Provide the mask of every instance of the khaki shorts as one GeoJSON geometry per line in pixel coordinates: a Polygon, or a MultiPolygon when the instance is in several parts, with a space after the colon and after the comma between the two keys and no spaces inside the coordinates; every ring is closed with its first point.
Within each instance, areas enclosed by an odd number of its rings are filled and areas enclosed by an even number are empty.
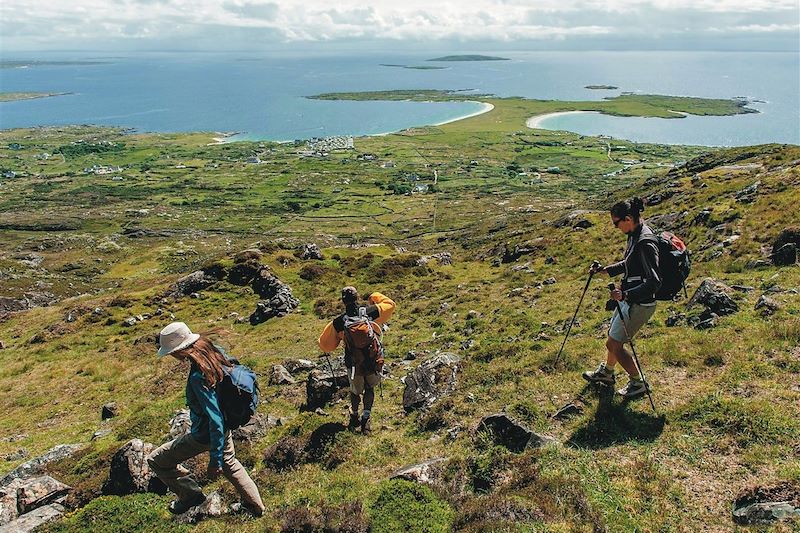
{"type": "Polygon", "coordinates": [[[620,320],[619,313],[615,311],[610,326],[608,335],[613,339],[622,343],[630,342],[628,335],[633,336],[640,330],[643,325],[647,323],[654,313],[656,309],[656,304],[651,305],[629,304],[622,300],[619,304],[624,317],[624,324],[620,320]]]}
{"type": "Polygon", "coordinates": [[[370,388],[374,388],[379,384],[381,380],[380,376],[374,373],[364,375],[356,375],[352,378],[352,374],[348,374],[350,385],[350,390],[353,394],[362,395],[365,390],[365,384],[370,388]]]}

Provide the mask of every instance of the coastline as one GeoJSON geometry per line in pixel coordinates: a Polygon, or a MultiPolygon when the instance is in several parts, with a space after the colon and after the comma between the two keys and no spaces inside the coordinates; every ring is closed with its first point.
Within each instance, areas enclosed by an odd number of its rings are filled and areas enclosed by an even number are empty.
{"type": "Polygon", "coordinates": [[[432,124],[432,126],[439,126],[466,119],[474,117],[482,114],[487,113],[493,110],[495,106],[492,104],[484,102],[471,101],[467,100],[469,102],[480,103],[483,107],[479,110],[475,112],[438,123],[432,124]]]}
{"type": "MultiPolygon", "coordinates": [[[[432,124],[427,124],[420,126],[411,126],[414,127],[439,126],[474,117],[492,111],[495,106],[489,103],[474,101],[468,101],[481,104],[482,108],[477,111],[440,122],[432,124]]],[[[225,144],[238,141],[235,139],[230,140],[230,137],[246,132],[233,132],[235,133],[223,134],[216,133],[212,140],[208,145],[214,145],[225,144]]],[[[410,128],[403,128],[403,129],[364,135],[353,135],[353,137],[379,137],[394,134],[410,128]]],[[[290,140],[284,141],[268,141],[282,143],[293,142],[290,140]]]]}
{"type": "Polygon", "coordinates": [[[542,122],[547,119],[558,116],[589,113],[600,114],[599,112],[595,111],[564,111],[562,112],[557,112],[549,113],[538,115],[533,116],[526,120],[526,127],[533,129],[546,129],[541,126],[542,122]]]}

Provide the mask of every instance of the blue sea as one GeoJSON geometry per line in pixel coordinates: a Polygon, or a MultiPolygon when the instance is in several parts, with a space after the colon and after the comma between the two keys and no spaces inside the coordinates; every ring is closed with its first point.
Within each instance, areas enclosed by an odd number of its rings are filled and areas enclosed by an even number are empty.
{"type": "Polygon", "coordinates": [[[797,52],[523,52],[491,53],[508,57],[510,61],[432,63],[425,60],[438,54],[280,55],[245,53],[148,53],[109,57],[94,53],[5,53],[2,60],[97,61],[101,64],[42,65],[0,69],[0,92],[68,92],[63,96],[0,104],[0,128],[77,124],[122,126],[144,132],[241,132],[232,139],[287,140],[343,134],[372,135],[452,120],[481,110],[479,103],[348,102],[311,100],[304,97],[325,92],[407,89],[455,89],[540,99],[595,100],[627,92],[722,98],[745,97],[758,101],[751,105],[761,113],[728,117],[691,117],[676,120],[613,117],[596,114],[557,116],[543,122],[542,127],[595,135],[600,134],[644,142],[730,146],[776,142],[800,144],[800,60],[797,52]],[[381,63],[445,66],[444,70],[419,70],[385,67],[381,63]],[[584,85],[617,85],[618,90],[585,90],[584,85]]]}

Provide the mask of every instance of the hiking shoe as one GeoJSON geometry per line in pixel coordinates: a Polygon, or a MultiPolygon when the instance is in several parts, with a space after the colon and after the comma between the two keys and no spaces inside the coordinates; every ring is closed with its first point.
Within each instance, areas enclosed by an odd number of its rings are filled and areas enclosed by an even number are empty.
{"type": "Polygon", "coordinates": [[[618,390],[617,393],[627,399],[634,399],[640,397],[651,390],[649,386],[645,381],[633,378],[630,378],[627,384],[623,388],[618,390]]]}
{"type": "Polygon", "coordinates": [[[360,423],[358,414],[351,414],[349,418],[348,429],[350,431],[354,431],[358,428],[360,423]]]}
{"type": "Polygon", "coordinates": [[[368,418],[362,418],[361,421],[361,430],[362,434],[367,435],[371,434],[371,425],[370,418],[366,417],[368,418]]]}
{"type": "Polygon", "coordinates": [[[175,500],[171,502],[168,506],[169,512],[173,514],[182,514],[186,512],[193,507],[200,505],[205,502],[206,498],[206,494],[200,493],[188,501],[184,502],[179,500],[175,500]]]}
{"type": "Polygon", "coordinates": [[[596,370],[590,371],[586,371],[582,373],[582,377],[587,381],[591,383],[599,383],[611,386],[615,384],[616,379],[615,378],[614,371],[607,368],[605,363],[600,363],[596,370]]]}

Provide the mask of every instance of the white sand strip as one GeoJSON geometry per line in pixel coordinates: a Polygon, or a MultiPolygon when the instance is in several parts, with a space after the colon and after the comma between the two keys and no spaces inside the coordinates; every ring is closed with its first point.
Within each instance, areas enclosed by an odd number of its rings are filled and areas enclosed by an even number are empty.
{"type": "Polygon", "coordinates": [[[526,121],[526,127],[533,129],[543,129],[541,125],[542,122],[550,118],[564,115],[579,114],[589,113],[593,113],[600,114],[595,111],[567,111],[565,112],[556,112],[533,116],[526,121]]]}
{"type": "Polygon", "coordinates": [[[476,102],[481,104],[482,108],[475,112],[448,120],[438,123],[432,125],[434,126],[438,126],[462,120],[483,114],[488,112],[494,109],[494,105],[488,103],[482,102],[476,102]]]}

